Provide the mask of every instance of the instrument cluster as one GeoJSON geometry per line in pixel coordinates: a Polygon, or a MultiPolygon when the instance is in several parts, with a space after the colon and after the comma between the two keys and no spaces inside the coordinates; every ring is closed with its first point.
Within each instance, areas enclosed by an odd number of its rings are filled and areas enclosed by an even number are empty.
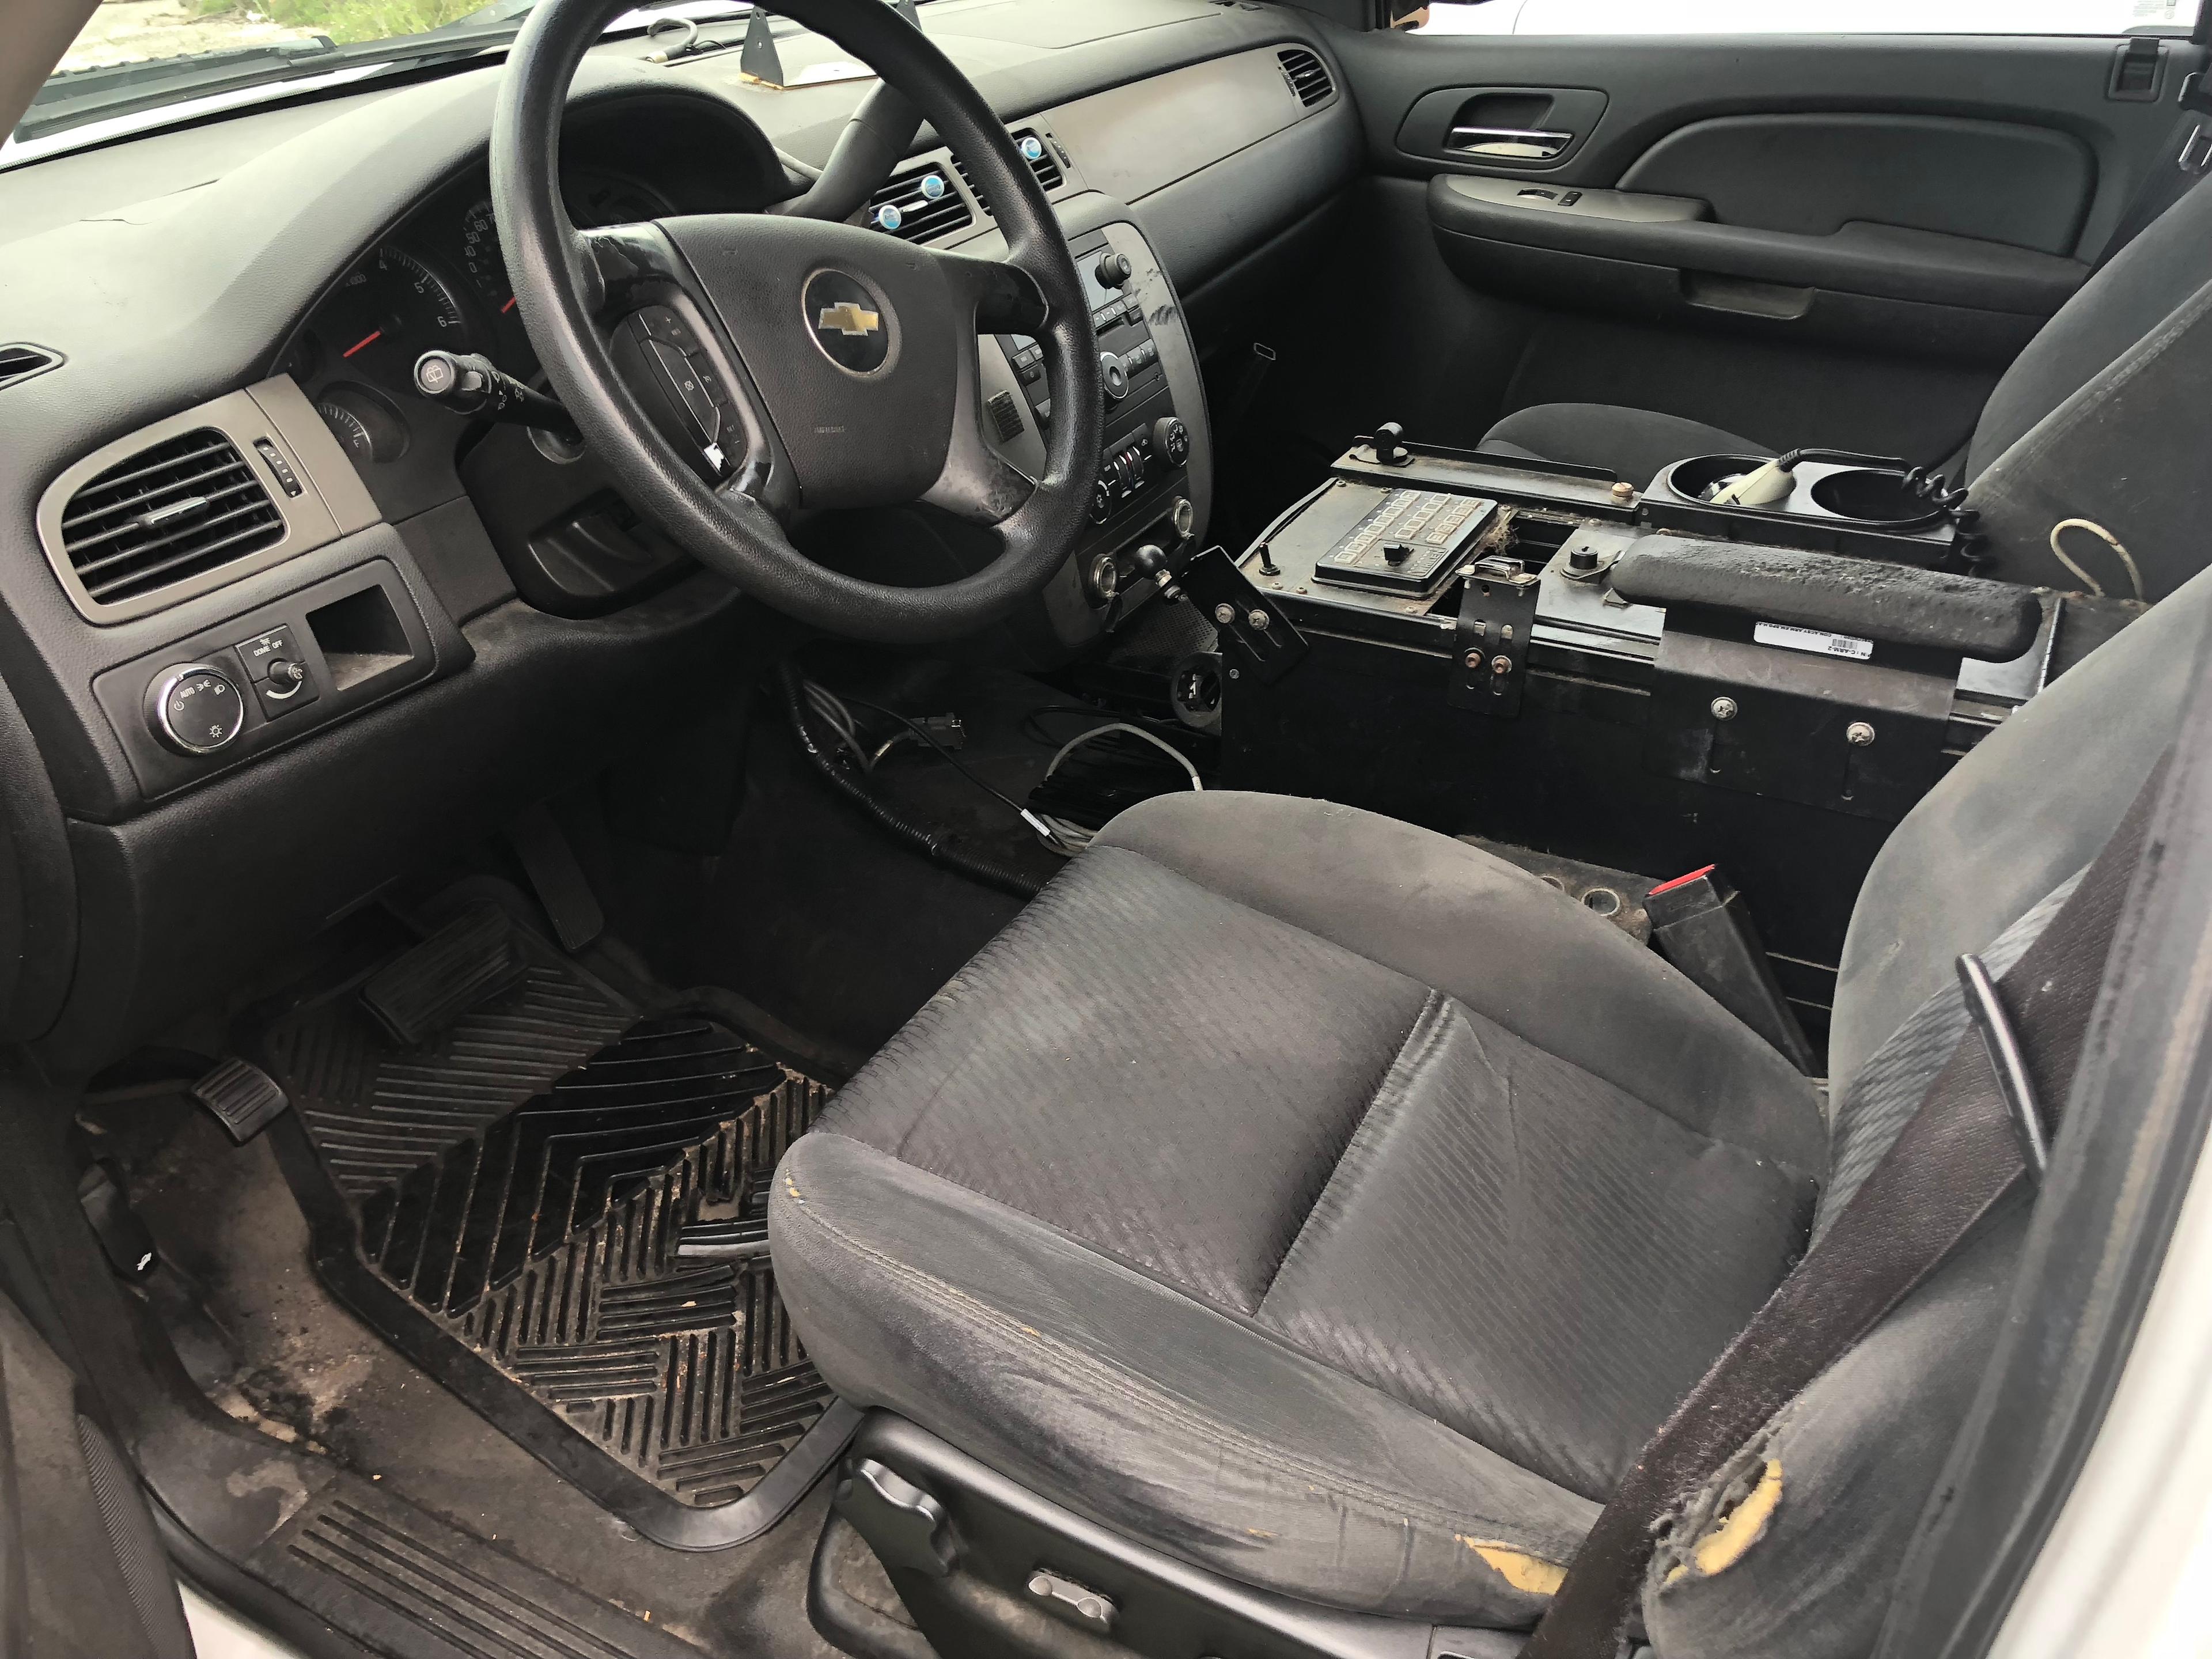
{"type": "MultiPolygon", "coordinates": [[[[520,379],[531,380],[538,367],[516,311],[486,177],[480,172],[426,204],[391,237],[360,258],[308,317],[276,366],[298,381],[381,500],[388,487],[404,495],[404,464],[421,440],[450,437],[453,416],[424,400],[413,388],[412,367],[425,349],[483,354],[520,379]]],[[[564,175],[564,192],[573,222],[586,228],[671,216],[676,210],[653,185],[619,173],[580,167],[564,175]]]]}

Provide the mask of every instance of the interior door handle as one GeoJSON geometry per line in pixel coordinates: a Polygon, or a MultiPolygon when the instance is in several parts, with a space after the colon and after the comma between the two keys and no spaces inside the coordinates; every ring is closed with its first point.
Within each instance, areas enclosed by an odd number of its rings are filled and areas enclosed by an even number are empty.
{"type": "Polygon", "coordinates": [[[1559,155],[1576,140],[1572,131],[1477,126],[1455,126],[1449,131],[1444,148],[1453,154],[1516,160],[1547,160],[1559,155]]]}

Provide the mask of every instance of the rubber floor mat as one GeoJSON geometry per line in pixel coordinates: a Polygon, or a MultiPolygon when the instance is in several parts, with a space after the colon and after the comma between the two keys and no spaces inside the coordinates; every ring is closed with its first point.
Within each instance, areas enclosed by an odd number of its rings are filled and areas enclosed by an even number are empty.
{"type": "Polygon", "coordinates": [[[649,1537],[684,1548],[742,1543],[773,1525],[843,1448],[859,1414],[836,1401],[805,1356],[776,1295],[766,1239],[767,1182],[781,1152],[813,1122],[829,1092],[704,1016],[639,1014],[623,997],[518,928],[525,976],[420,1046],[402,1048],[361,1006],[357,982],[283,1017],[254,1046],[296,1109],[272,1127],[280,1164],[309,1222],[317,1274],[352,1311],[526,1448],[649,1537]]]}

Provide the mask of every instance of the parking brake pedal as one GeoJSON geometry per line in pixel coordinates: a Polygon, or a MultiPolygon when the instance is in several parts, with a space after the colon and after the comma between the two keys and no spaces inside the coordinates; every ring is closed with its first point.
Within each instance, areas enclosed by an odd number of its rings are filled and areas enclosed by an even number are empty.
{"type": "Polygon", "coordinates": [[[512,922],[495,906],[474,907],[370,977],[360,990],[361,1003],[394,1040],[408,1047],[420,1046],[474,1008],[520,981],[527,966],[514,939],[512,922]]]}
{"type": "Polygon", "coordinates": [[[260,1068],[241,1059],[226,1059],[190,1086],[188,1094],[216,1115],[236,1143],[244,1146],[285,1109],[289,1103],[283,1089],[260,1068]]]}

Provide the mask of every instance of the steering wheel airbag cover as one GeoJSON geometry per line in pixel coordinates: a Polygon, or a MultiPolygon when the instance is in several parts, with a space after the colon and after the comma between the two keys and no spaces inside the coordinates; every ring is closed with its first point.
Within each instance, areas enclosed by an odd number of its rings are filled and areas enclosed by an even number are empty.
{"type": "MultiPolygon", "coordinates": [[[[769,505],[784,499],[774,477],[754,495],[726,484],[719,492],[656,430],[652,416],[617,372],[594,313],[606,292],[601,270],[567,218],[559,187],[559,143],[567,90],[579,61],[628,0],[539,0],[512,49],[494,127],[492,196],[522,319],[552,386],[626,499],[697,557],[775,609],[831,631],[892,643],[930,642],[975,633],[1037,592],[1062,568],[1084,525],[1102,439],[1098,368],[1086,297],[1053,210],[994,112],[936,46],[883,0],[784,0],[775,8],[872,65],[918,105],[994,205],[1011,264],[1042,299],[1047,320],[1038,328],[1055,416],[1047,432],[1047,465],[1031,486],[985,447],[975,411],[975,317],[953,276],[963,261],[877,233],[778,216],[746,216],[743,226],[796,285],[775,301],[791,349],[754,350],[744,362],[775,421],[766,465],[813,485],[790,447],[824,471],[818,490],[844,505],[913,495],[910,485],[948,428],[951,449],[931,499],[994,527],[1003,550],[986,568],[950,582],[916,588],[859,580],[817,565],[793,547],[769,505]],[[858,406],[821,386],[850,380],[799,328],[805,270],[776,238],[817,236],[821,264],[869,278],[890,301],[897,343],[883,374],[851,383],[859,392],[916,376],[915,404],[930,425],[875,454],[873,481],[851,483],[840,459],[864,448],[811,428],[854,424],[837,414],[858,406]],[[767,392],[779,371],[773,359],[818,372],[814,396],[781,408],[767,392]],[[920,375],[930,363],[953,363],[940,395],[921,396],[920,375]],[[939,261],[946,325],[937,340],[937,300],[922,271],[939,261]],[[959,416],[941,422],[942,395],[957,395],[959,416]],[[873,238],[865,265],[853,238],[873,238]]],[[[698,221],[670,220],[634,240],[680,249],[696,289],[737,299],[749,281],[734,234],[726,267],[698,221]]]]}
{"type": "Polygon", "coordinates": [[[805,487],[804,505],[811,508],[873,506],[914,500],[926,491],[944,467],[957,388],[958,317],[937,258],[892,236],[848,225],[758,216],[726,216],[662,222],[728,328],[777,421],[783,444],[805,487]],[[819,343],[825,310],[807,298],[824,276],[832,290],[849,286],[871,301],[831,319],[828,332],[889,347],[879,368],[865,374],[838,362],[819,343]]]}

